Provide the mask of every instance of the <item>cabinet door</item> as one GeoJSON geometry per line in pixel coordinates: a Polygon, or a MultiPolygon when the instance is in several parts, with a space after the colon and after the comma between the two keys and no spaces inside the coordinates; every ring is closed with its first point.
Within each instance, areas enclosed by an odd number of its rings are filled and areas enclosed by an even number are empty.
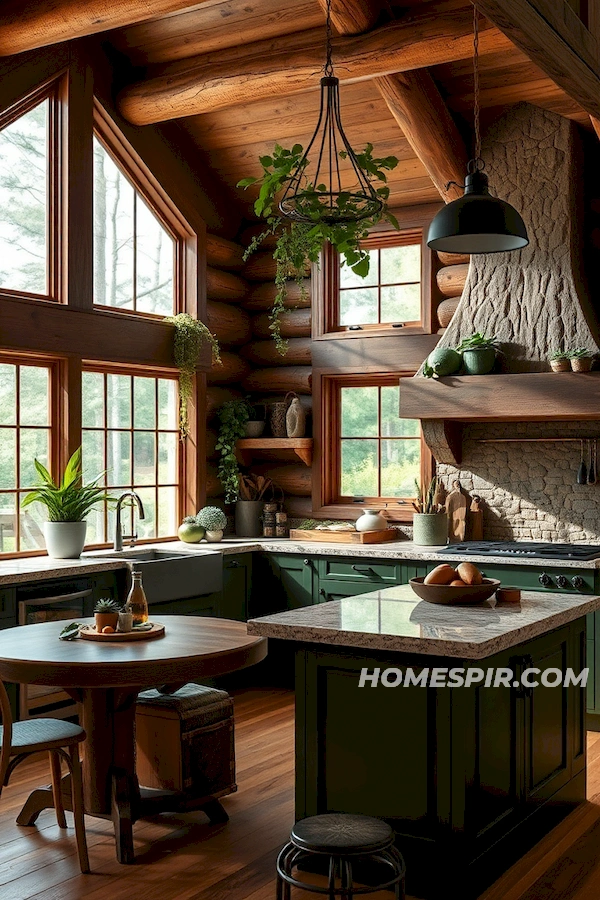
{"type": "Polygon", "coordinates": [[[313,558],[284,554],[278,554],[271,557],[271,562],[275,576],[279,579],[284,594],[282,601],[286,605],[282,608],[293,609],[311,605],[313,601],[313,586],[316,591],[316,572],[313,558]]]}
{"type": "Polygon", "coordinates": [[[193,598],[188,598],[181,600],[150,604],[150,619],[160,621],[160,615],[179,615],[202,616],[219,617],[219,612],[217,603],[215,600],[219,595],[212,594],[193,598]]]}
{"type": "Polygon", "coordinates": [[[248,621],[248,606],[251,586],[252,570],[252,559],[251,554],[240,554],[233,556],[225,555],[223,563],[223,585],[220,604],[220,617],[242,621],[248,621]]]}

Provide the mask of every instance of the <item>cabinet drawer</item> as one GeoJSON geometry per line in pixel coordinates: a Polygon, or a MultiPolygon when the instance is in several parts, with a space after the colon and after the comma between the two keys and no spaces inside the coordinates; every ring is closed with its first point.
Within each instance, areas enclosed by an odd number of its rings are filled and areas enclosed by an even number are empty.
{"type": "Polygon", "coordinates": [[[321,580],[352,581],[357,582],[368,581],[378,584],[384,583],[393,585],[401,582],[401,564],[392,560],[387,561],[372,559],[341,559],[332,558],[319,561],[321,580]]]}
{"type": "Polygon", "coordinates": [[[318,595],[318,602],[322,603],[334,600],[338,600],[367,593],[377,589],[377,587],[367,582],[361,583],[346,581],[339,581],[329,580],[320,584],[318,595]]]}
{"type": "Polygon", "coordinates": [[[594,570],[567,568],[563,569],[553,568],[543,569],[543,567],[517,567],[488,565],[482,563],[478,566],[487,577],[498,579],[506,586],[510,585],[526,590],[590,594],[595,593],[594,584],[594,570]],[[568,580],[566,586],[562,587],[557,583],[557,579],[562,576],[568,580]],[[541,575],[546,575],[549,580],[549,584],[542,584],[539,579],[541,575]],[[578,579],[573,585],[573,579],[578,579]]]}
{"type": "Polygon", "coordinates": [[[14,588],[9,588],[0,590],[0,619],[8,618],[12,619],[11,624],[16,624],[16,596],[14,588]]]}

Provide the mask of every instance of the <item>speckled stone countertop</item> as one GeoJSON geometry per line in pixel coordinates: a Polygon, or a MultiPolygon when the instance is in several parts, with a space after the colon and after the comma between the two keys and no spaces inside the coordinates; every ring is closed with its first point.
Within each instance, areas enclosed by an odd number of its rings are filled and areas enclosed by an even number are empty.
{"type": "MultiPolygon", "coordinates": [[[[333,556],[351,558],[366,558],[388,560],[408,560],[434,562],[448,562],[454,566],[463,559],[479,564],[514,565],[563,570],[571,568],[588,569],[600,568],[600,559],[583,561],[499,556],[463,556],[440,553],[441,547],[422,547],[405,540],[381,544],[350,544],[291,540],[260,538],[255,539],[226,537],[221,543],[211,543],[188,544],[178,541],[167,541],[150,544],[137,545],[135,549],[151,549],[170,550],[176,553],[195,553],[218,552],[226,555],[262,551],[313,556],[333,556]]],[[[95,553],[84,553],[79,560],[53,560],[43,556],[0,561],[0,585],[12,584],[79,574],[85,574],[127,567],[127,561],[113,557],[113,551],[109,549],[95,553]]]]}
{"type": "Polygon", "coordinates": [[[247,624],[249,634],[294,641],[355,648],[472,659],[482,659],[553,630],[600,608],[600,597],[551,593],[523,592],[520,604],[496,604],[494,598],[476,606],[445,606],[427,603],[416,597],[409,585],[404,585],[251,620],[247,624]]]}

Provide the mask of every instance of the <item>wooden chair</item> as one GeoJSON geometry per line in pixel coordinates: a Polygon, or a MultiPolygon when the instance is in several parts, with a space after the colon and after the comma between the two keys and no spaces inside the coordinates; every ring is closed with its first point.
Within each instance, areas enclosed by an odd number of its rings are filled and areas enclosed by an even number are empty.
{"type": "Polygon", "coordinates": [[[65,759],[71,778],[72,804],[79,862],[82,873],[90,872],[85,832],[82,778],[78,745],[86,738],[85,732],[80,726],[59,719],[39,718],[13,723],[9,699],[4,684],[0,679],[0,709],[2,724],[0,728],[0,795],[16,766],[31,754],[48,751],[50,763],[54,804],[58,826],[63,829],[67,827],[61,792],[61,759],[65,759]]]}

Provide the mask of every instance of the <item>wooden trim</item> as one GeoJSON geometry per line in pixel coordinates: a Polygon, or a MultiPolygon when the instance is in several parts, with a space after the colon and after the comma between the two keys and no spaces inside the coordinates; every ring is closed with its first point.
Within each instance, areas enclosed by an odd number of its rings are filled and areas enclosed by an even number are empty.
{"type": "MultiPolygon", "coordinates": [[[[339,397],[341,386],[395,386],[398,382],[398,372],[391,372],[342,374],[333,370],[322,369],[313,371],[314,419],[314,439],[313,488],[312,495],[313,513],[316,518],[355,518],[358,510],[371,506],[386,508],[386,514],[391,521],[410,522],[414,511],[409,498],[364,498],[364,503],[352,503],[340,495],[339,488],[341,477],[340,443],[341,439],[339,397]]],[[[433,458],[421,435],[421,482],[426,485],[431,478],[434,466],[433,458]]]]}

